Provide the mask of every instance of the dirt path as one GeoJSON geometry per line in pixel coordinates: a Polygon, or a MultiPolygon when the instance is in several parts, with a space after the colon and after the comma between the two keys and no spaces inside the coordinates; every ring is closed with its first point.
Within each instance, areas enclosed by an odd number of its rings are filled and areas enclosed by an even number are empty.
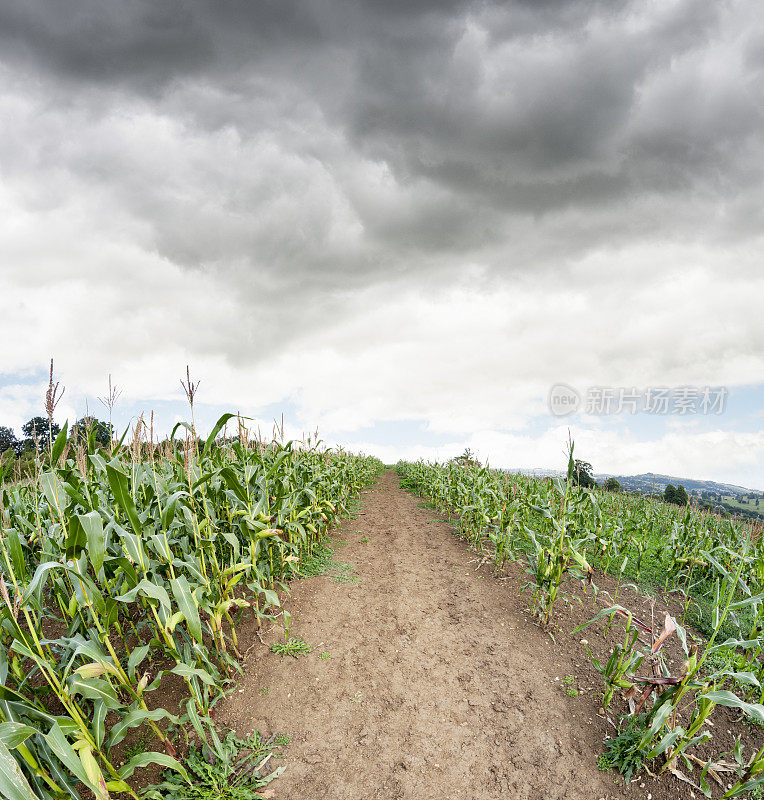
{"type": "Polygon", "coordinates": [[[518,581],[495,581],[486,569],[475,572],[475,556],[451,532],[447,524],[398,487],[397,476],[389,472],[366,494],[358,518],[346,520],[335,542],[346,541],[334,557],[354,565],[360,583],[337,583],[324,576],[293,582],[292,589],[293,632],[314,647],[308,657],[283,659],[259,647],[248,660],[241,686],[223,708],[221,716],[241,733],[285,731],[291,735],[284,775],[273,784],[278,798],[349,800],[384,798],[473,800],[647,797],[637,786],[627,792],[595,768],[605,722],[597,717],[595,696],[568,697],[561,682],[569,662],[523,612],[528,597],[518,599],[518,581]]]}

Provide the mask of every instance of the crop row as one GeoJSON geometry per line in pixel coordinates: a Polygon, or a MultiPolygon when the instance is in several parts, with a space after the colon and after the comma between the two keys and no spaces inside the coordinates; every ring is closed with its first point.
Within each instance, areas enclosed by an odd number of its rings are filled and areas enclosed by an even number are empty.
{"type": "Polygon", "coordinates": [[[186,776],[167,730],[187,722],[198,730],[240,666],[236,625],[245,609],[257,622],[279,612],[278,588],[298,571],[301,562],[381,465],[374,459],[303,445],[249,442],[239,419],[240,436],[226,440],[216,438],[233,415],[225,414],[204,443],[190,435],[158,447],[137,437],[130,447],[115,445],[104,452],[92,439],[78,451],[67,452],[66,426],[43,459],[34,481],[0,488],[0,796],[14,800],[79,798],[83,786],[101,800],[113,792],[139,797],[130,780],[135,770],[155,763],[186,776]],[[115,756],[130,730],[140,726],[150,730],[158,745],[120,765],[115,756]],[[179,709],[164,708],[160,699],[168,682],[181,682],[188,698],[179,709]]]}
{"type": "Polygon", "coordinates": [[[596,568],[616,574],[619,585],[624,576],[676,593],[683,599],[684,616],[690,616],[707,638],[705,642],[667,614],[662,630],[652,630],[638,620],[612,596],[602,592],[605,607],[585,626],[601,619],[624,622],[624,636],[605,665],[592,658],[604,681],[603,704],[606,708],[619,692],[629,708],[620,718],[619,735],[605,745],[620,748],[619,765],[629,777],[635,765],[658,758],[661,770],[675,773],[700,767],[699,789],[711,797],[710,778],[722,784],[724,772],[735,772],[737,779],[723,797],[735,797],[764,783],[764,748],[746,757],[738,746],[731,762],[721,757],[699,760],[695,749],[711,740],[709,718],[717,704],[737,709],[753,723],[764,726],[764,592],[764,543],[757,529],[690,508],[682,509],[651,499],[585,489],[574,484],[572,446],[568,479],[539,480],[469,464],[398,463],[403,486],[430,500],[436,508],[456,518],[459,532],[499,568],[511,560],[525,566],[534,612],[545,627],[552,624],[554,607],[569,581],[590,584],[597,597],[596,568]],[[663,644],[676,634],[686,655],[681,674],[671,674],[662,655],[663,644]]]}

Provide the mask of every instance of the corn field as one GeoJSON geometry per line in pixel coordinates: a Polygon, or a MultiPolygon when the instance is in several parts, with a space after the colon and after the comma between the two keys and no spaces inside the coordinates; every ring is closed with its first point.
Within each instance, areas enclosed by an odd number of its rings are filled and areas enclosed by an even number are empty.
{"type": "Polygon", "coordinates": [[[250,442],[240,419],[237,438],[216,438],[234,415],[225,414],[204,442],[197,439],[192,426],[180,425],[160,448],[141,438],[140,426],[130,447],[121,442],[101,451],[92,440],[69,453],[66,426],[42,459],[33,481],[0,487],[0,796],[13,800],[80,798],[83,790],[101,800],[116,792],[138,798],[131,779],[135,771],[154,763],[188,778],[167,731],[188,722],[197,728],[241,668],[236,627],[243,613],[272,620],[281,610],[277,590],[298,572],[302,561],[382,467],[377,460],[303,444],[250,442]],[[114,756],[127,735],[138,726],[151,733],[155,746],[120,764],[114,756]],[[162,707],[162,690],[170,680],[186,688],[180,712],[162,707]],[[186,433],[185,442],[174,439],[178,429],[186,433]]]}
{"type": "Polygon", "coordinates": [[[722,757],[700,760],[693,750],[712,739],[707,722],[717,705],[733,708],[753,723],[764,726],[764,542],[756,525],[727,520],[697,509],[672,506],[655,499],[584,489],[571,481],[572,447],[569,479],[538,479],[509,474],[475,464],[399,463],[396,468],[404,487],[419,494],[455,521],[458,532],[499,569],[514,561],[523,567],[534,613],[545,628],[552,627],[555,605],[570,582],[592,592],[601,609],[581,628],[600,620],[609,628],[615,621],[624,624],[624,636],[605,665],[593,660],[604,681],[603,702],[606,709],[617,692],[629,706],[622,718],[637,719],[642,733],[635,746],[646,759],[662,759],[661,769],[690,782],[683,770],[700,770],[699,789],[711,797],[710,779],[726,788],[725,772],[738,776],[723,797],[735,797],[764,783],[764,748],[747,756],[737,747],[732,761],[722,757]],[[619,586],[627,579],[641,586],[675,594],[684,610],[680,622],[667,615],[661,630],[652,630],[617,602],[617,597],[597,589],[597,571],[611,573],[619,586]],[[686,657],[680,673],[672,675],[662,656],[662,647],[669,636],[677,636],[686,657]]]}

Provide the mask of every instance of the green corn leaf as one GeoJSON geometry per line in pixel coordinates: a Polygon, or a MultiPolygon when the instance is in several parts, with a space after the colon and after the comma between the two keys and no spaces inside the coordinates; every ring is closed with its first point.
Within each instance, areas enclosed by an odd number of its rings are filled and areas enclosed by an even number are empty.
{"type": "Polygon", "coordinates": [[[179,428],[183,428],[191,435],[193,436],[194,432],[191,426],[187,422],[181,421],[176,423],[171,432],[170,441],[174,441],[175,436],[179,428]]]}
{"type": "Polygon", "coordinates": [[[18,531],[13,527],[8,533],[7,540],[14,572],[17,579],[23,583],[27,581],[27,570],[22,543],[18,531]]]}
{"type": "Polygon", "coordinates": [[[134,602],[139,594],[149,597],[158,601],[169,617],[171,610],[171,600],[165,588],[146,579],[142,579],[137,586],[132,589],[128,592],[115,598],[118,601],[127,603],[134,602]]]}
{"type": "Polygon", "coordinates": [[[188,494],[184,491],[177,491],[170,496],[167,500],[161,516],[161,522],[163,530],[169,530],[175,517],[177,502],[183,496],[188,494]]]}
{"type": "Polygon", "coordinates": [[[66,495],[62,484],[57,475],[53,472],[45,472],[40,477],[40,485],[44,495],[50,507],[56,511],[56,515],[59,519],[63,519],[63,509],[65,505],[66,495]]]}
{"type": "Polygon", "coordinates": [[[730,691],[713,691],[705,693],[705,697],[719,705],[741,709],[745,715],[759,724],[764,725],[764,705],[748,703],[742,700],[730,691]]]}
{"type": "Polygon", "coordinates": [[[44,738],[51,750],[71,774],[73,775],[92,791],[96,794],[98,787],[92,785],[89,777],[82,764],[76,752],[72,747],[58,724],[54,724],[49,733],[44,738]]]}
{"type": "Polygon", "coordinates": [[[67,561],[76,560],[87,544],[87,538],[78,516],[74,516],[69,519],[68,535],[65,544],[65,557],[67,561]]]}
{"type": "Polygon", "coordinates": [[[76,516],[85,534],[89,561],[97,575],[100,571],[103,565],[105,557],[105,537],[103,525],[103,521],[99,513],[94,510],[88,513],[76,516]]]}
{"type": "Polygon", "coordinates": [[[0,740],[7,748],[12,750],[17,747],[37,732],[34,728],[19,722],[12,721],[0,722],[0,740]]]}
{"type": "Polygon", "coordinates": [[[124,555],[116,557],[106,557],[103,564],[111,568],[118,568],[118,572],[124,577],[131,588],[135,588],[139,581],[137,573],[134,567],[126,557],[124,555]]]}
{"type": "Polygon", "coordinates": [[[126,514],[136,536],[140,537],[143,531],[139,516],[133,498],[130,492],[129,478],[123,471],[121,465],[117,458],[106,464],[108,481],[115,499],[117,503],[126,514]]]}
{"type": "Polygon", "coordinates": [[[207,742],[207,737],[200,717],[196,708],[196,704],[194,700],[190,699],[186,704],[187,715],[194,729],[202,741],[207,742]]]}
{"type": "Polygon", "coordinates": [[[737,681],[744,684],[761,688],[761,683],[754,673],[747,671],[742,672],[728,671],[724,671],[722,675],[731,677],[737,681]]]}
{"type": "Polygon", "coordinates": [[[764,592],[759,594],[740,601],[735,602],[730,604],[730,610],[736,610],[750,606],[760,604],[764,598],[764,592]]]}
{"type": "Polygon", "coordinates": [[[224,413],[216,422],[204,445],[202,456],[206,458],[217,436],[229,420],[237,416],[236,414],[228,413],[224,413]]]}
{"type": "Polygon", "coordinates": [[[106,472],[106,461],[100,453],[95,453],[88,456],[89,460],[96,470],[97,472],[105,474],[106,472]]]}
{"type": "Polygon", "coordinates": [[[228,488],[232,490],[238,499],[247,504],[249,501],[248,493],[242,485],[235,471],[231,467],[227,466],[220,470],[220,474],[228,487],[228,488]]]}
{"type": "Polygon", "coordinates": [[[102,748],[105,737],[105,720],[108,709],[105,703],[99,700],[94,703],[93,717],[91,727],[97,747],[102,748]]]}
{"type": "Polygon", "coordinates": [[[174,758],[166,754],[157,752],[144,752],[135,756],[117,771],[122,779],[129,778],[137,768],[145,767],[151,764],[157,764],[164,767],[178,772],[190,786],[192,782],[185,768],[174,758]]]}
{"type": "Polygon", "coordinates": [[[119,701],[113,688],[108,682],[99,678],[95,678],[85,679],[78,676],[72,676],[68,682],[68,689],[71,694],[79,694],[84,698],[96,701],[101,701],[110,709],[118,709],[123,707],[123,704],[119,701]]]}
{"type": "Polygon", "coordinates": [[[198,607],[198,603],[185,576],[181,576],[170,581],[171,589],[176,602],[186,621],[189,633],[198,643],[203,644],[202,627],[198,607]]]}
{"type": "Polygon", "coordinates": [[[165,718],[170,720],[174,724],[178,724],[178,718],[163,708],[148,711],[140,708],[134,708],[121,720],[114,725],[110,731],[110,746],[113,747],[123,740],[129,730],[143,724],[147,721],[157,722],[165,718]]]}
{"type": "Polygon", "coordinates": [[[68,421],[65,422],[54,442],[52,446],[51,467],[55,466],[59,459],[67,443],[68,429],[68,421]]]}
{"type": "Polygon", "coordinates": [[[112,454],[118,453],[123,444],[124,441],[130,429],[130,425],[128,424],[120,438],[115,444],[112,449],[112,454]]]}
{"type": "Polygon", "coordinates": [[[83,746],[79,748],[78,753],[82,766],[88,778],[90,786],[95,796],[96,800],[109,800],[109,794],[104,777],[96,760],[93,754],[92,748],[88,746],[83,746]]]}
{"type": "Polygon", "coordinates": [[[191,667],[189,665],[181,663],[172,668],[170,671],[171,672],[185,678],[189,678],[196,677],[204,683],[210,686],[214,686],[215,682],[212,676],[209,672],[203,669],[191,667]]]}
{"type": "Polygon", "coordinates": [[[131,679],[136,679],[136,670],[144,660],[148,654],[150,649],[150,645],[144,644],[132,650],[128,658],[128,674],[131,679]]]}
{"type": "Polygon", "coordinates": [[[0,795],[7,800],[33,800],[36,796],[13,756],[4,742],[0,739],[0,795]]]}

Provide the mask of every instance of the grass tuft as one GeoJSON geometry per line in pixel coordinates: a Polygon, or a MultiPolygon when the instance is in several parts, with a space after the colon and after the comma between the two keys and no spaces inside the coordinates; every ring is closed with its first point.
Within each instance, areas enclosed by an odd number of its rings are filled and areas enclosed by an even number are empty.
{"type": "Polygon", "coordinates": [[[297,658],[301,655],[311,652],[311,646],[299,638],[291,637],[284,642],[276,642],[270,646],[270,650],[275,653],[279,654],[282,658],[287,655],[297,658]]]}

